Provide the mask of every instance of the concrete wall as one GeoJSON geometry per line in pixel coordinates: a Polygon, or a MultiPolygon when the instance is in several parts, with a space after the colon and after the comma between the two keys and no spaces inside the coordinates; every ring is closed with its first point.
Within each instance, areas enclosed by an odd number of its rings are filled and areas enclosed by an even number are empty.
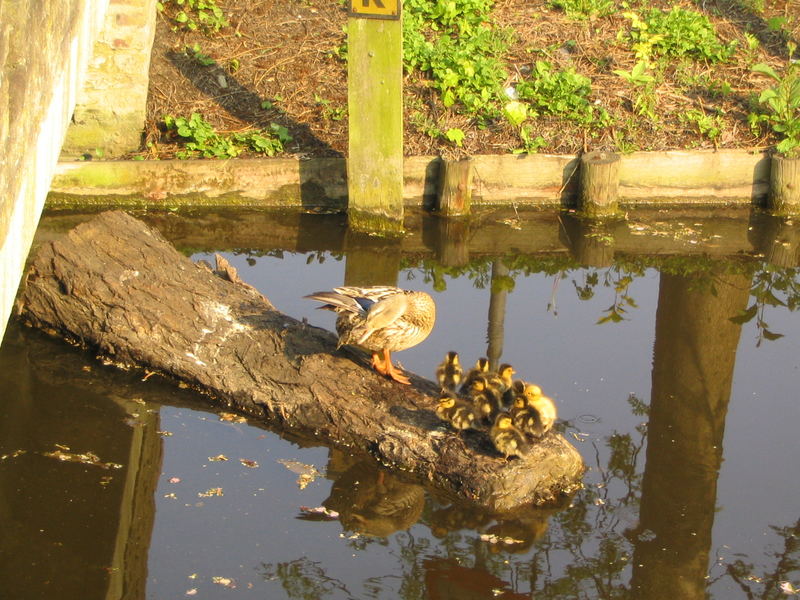
{"type": "Polygon", "coordinates": [[[0,337],[4,333],[31,241],[47,194],[63,140],[98,32],[103,22],[109,0],[3,0],[0,6],[0,146],[3,150],[0,156],[0,337]]]}
{"type": "Polygon", "coordinates": [[[144,121],[150,57],[156,18],[156,0],[0,0],[0,178],[0,341],[3,336],[28,253],[73,114],[76,124],[70,137],[72,155],[103,148],[109,156],[138,149],[144,121]]]}

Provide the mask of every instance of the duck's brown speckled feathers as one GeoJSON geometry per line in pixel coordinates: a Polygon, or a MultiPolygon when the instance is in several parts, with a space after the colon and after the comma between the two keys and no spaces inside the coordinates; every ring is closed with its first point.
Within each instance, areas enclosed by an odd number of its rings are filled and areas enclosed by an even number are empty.
{"type": "Polygon", "coordinates": [[[338,313],[336,327],[339,338],[339,346],[347,344],[357,346],[372,352],[372,366],[379,372],[401,383],[410,383],[407,377],[401,374],[391,362],[390,353],[409,348],[423,341],[429,334],[435,322],[435,305],[431,296],[424,292],[405,290],[391,286],[376,286],[372,287],[338,287],[330,291],[316,292],[305,297],[325,303],[320,308],[332,310],[338,313]]]}

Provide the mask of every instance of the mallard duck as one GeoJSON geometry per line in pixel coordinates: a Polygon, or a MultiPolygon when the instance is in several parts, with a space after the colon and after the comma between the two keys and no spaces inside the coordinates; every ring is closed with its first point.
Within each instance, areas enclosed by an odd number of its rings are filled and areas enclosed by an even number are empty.
{"type": "Polygon", "coordinates": [[[436,415],[441,419],[448,422],[457,430],[464,430],[474,426],[477,417],[474,408],[468,403],[449,395],[445,395],[440,398],[439,403],[436,409],[436,415]]]}
{"type": "Polygon", "coordinates": [[[542,435],[548,432],[553,426],[557,418],[557,409],[554,401],[549,397],[543,395],[540,387],[534,384],[529,384],[525,386],[524,395],[527,401],[527,405],[535,409],[538,413],[540,417],[542,430],[542,435]]]}
{"type": "Polygon", "coordinates": [[[521,456],[527,453],[529,449],[528,443],[523,433],[516,428],[513,424],[512,418],[509,413],[501,412],[496,418],[494,424],[490,430],[489,436],[495,447],[507,459],[512,456],[521,456]]]}
{"type": "Polygon", "coordinates": [[[404,384],[410,384],[409,379],[395,368],[391,361],[390,352],[410,348],[423,341],[432,330],[435,319],[435,304],[430,295],[424,292],[405,290],[390,286],[368,287],[339,287],[329,291],[317,292],[304,297],[325,303],[321,308],[337,312],[336,330],[339,336],[338,348],[346,344],[362,347],[372,353],[372,367],[378,372],[404,384]]]}
{"type": "Polygon", "coordinates": [[[442,390],[454,391],[460,382],[462,376],[463,370],[459,360],[458,353],[451,351],[446,354],[444,361],[438,367],[436,372],[437,378],[442,390]]]}
{"type": "Polygon", "coordinates": [[[492,373],[488,375],[488,382],[490,387],[494,392],[502,401],[505,406],[510,405],[510,399],[506,402],[506,392],[511,388],[513,381],[512,377],[515,371],[511,365],[507,363],[501,364],[496,373],[492,373]]]}
{"type": "Polygon", "coordinates": [[[474,367],[468,370],[464,378],[460,389],[461,393],[466,393],[473,379],[479,376],[484,376],[489,373],[490,365],[488,358],[482,357],[477,360],[474,367]]]}

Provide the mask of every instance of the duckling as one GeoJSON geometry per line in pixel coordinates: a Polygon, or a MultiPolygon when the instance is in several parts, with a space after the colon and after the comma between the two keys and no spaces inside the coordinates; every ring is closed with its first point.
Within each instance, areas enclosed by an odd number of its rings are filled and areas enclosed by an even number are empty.
{"type": "Polygon", "coordinates": [[[503,395],[503,401],[505,405],[509,406],[513,406],[516,398],[519,396],[523,395],[526,383],[522,380],[513,380],[512,384],[509,388],[503,395]]]}
{"type": "Polygon", "coordinates": [[[492,423],[500,409],[500,399],[489,385],[485,376],[481,375],[477,375],[472,381],[466,391],[472,401],[479,416],[487,423],[492,423]]]}
{"type": "Polygon", "coordinates": [[[550,398],[542,394],[540,387],[534,384],[527,384],[523,394],[527,401],[527,405],[532,408],[536,409],[540,417],[542,429],[542,435],[548,432],[553,426],[557,418],[557,409],[554,401],[550,398]]]}
{"type": "Polygon", "coordinates": [[[436,415],[442,420],[449,422],[453,428],[460,430],[464,430],[474,426],[477,417],[474,409],[466,402],[449,395],[443,395],[440,399],[436,411],[436,415]]]}
{"type": "Polygon", "coordinates": [[[484,376],[488,374],[490,366],[489,360],[484,357],[477,359],[475,366],[468,371],[463,380],[460,390],[461,393],[466,393],[472,380],[476,377],[483,375],[484,376]]]}
{"type": "Polygon", "coordinates": [[[504,404],[509,405],[510,401],[506,404],[505,399],[505,394],[511,387],[513,383],[512,377],[516,372],[511,365],[507,363],[503,363],[499,367],[496,373],[491,375],[489,378],[490,385],[497,395],[502,399],[504,404]]]}
{"type": "Polygon", "coordinates": [[[525,434],[529,434],[537,438],[542,436],[545,432],[542,425],[541,417],[538,410],[528,405],[527,398],[523,395],[518,395],[515,399],[514,404],[510,412],[514,426],[525,434]]]}
{"type": "Polygon", "coordinates": [[[506,460],[512,456],[521,456],[527,453],[529,449],[528,444],[523,433],[516,428],[513,424],[512,418],[509,413],[501,412],[497,416],[494,424],[489,432],[489,436],[495,447],[499,452],[505,456],[506,460]]]}
{"type": "Polygon", "coordinates": [[[463,370],[459,360],[458,353],[451,351],[446,354],[444,361],[438,367],[436,372],[437,378],[442,390],[454,391],[462,379],[463,370]]]}

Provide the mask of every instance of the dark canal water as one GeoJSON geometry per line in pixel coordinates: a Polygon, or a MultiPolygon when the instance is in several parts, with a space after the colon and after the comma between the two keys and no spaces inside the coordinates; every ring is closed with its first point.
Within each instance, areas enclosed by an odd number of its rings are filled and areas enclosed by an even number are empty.
{"type": "MultiPolygon", "coordinates": [[[[153,598],[342,598],[631,598],[781,598],[800,588],[800,321],[794,311],[798,301],[798,226],[773,219],[717,211],[668,219],[656,211],[645,219],[594,229],[553,213],[493,214],[467,227],[416,217],[401,245],[347,237],[338,217],[310,215],[270,216],[251,213],[144,214],[183,252],[199,260],[220,252],[282,311],[332,329],[332,316],[300,296],[344,283],[392,283],[433,293],[439,310],[436,327],[425,343],[396,355],[405,368],[430,378],[445,352],[456,349],[468,363],[483,355],[512,363],[523,378],[536,382],[558,402],[562,432],[580,451],[588,467],[584,488],[561,506],[496,516],[450,502],[443,494],[388,471],[381,476],[372,461],[214,411],[202,396],[144,372],[122,372],[95,359],[92,354],[11,323],[0,350],[0,598],[153,598]],[[385,516],[380,503],[403,496],[408,510],[385,516]],[[340,513],[337,520],[309,510],[325,506],[340,513]]],[[[48,240],[87,216],[60,213],[44,216],[38,241],[48,240]]]]}

